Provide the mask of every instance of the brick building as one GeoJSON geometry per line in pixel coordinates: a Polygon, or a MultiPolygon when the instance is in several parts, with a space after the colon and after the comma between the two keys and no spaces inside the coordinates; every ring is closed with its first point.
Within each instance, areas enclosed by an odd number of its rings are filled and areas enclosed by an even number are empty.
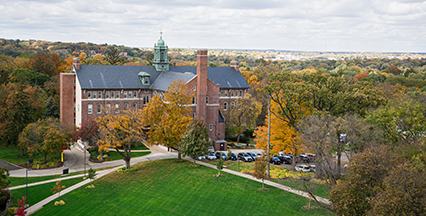
{"type": "Polygon", "coordinates": [[[207,67],[208,55],[207,50],[197,50],[197,66],[170,66],[167,57],[168,48],[161,37],[154,47],[154,57],[152,66],[122,66],[100,65],[80,65],[80,61],[77,57],[73,61],[73,67],[71,73],[61,73],[60,78],[60,115],[61,121],[68,125],[74,125],[78,127],[86,120],[93,119],[102,114],[104,107],[119,114],[120,110],[135,109],[143,109],[153,96],[157,94],[163,95],[169,85],[175,80],[182,79],[188,87],[196,96],[191,104],[193,117],[205,121],[212,144],[216,150],[226,150],[225,131],[225,119],[221,111],[234,108],[236,99],[244,96],[249,86],[239,70],[237,62],[231,62],[231,67],[207,67]]]}

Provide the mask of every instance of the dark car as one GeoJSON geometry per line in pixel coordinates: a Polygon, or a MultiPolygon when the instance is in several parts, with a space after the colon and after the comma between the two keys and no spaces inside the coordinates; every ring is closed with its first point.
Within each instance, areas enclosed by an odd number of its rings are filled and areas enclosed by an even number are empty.
{"type": "Polygon", "coordinates": [[[237,160],[237,156],[233,153],[231,153],[231,155],[230,160],[234,160],[232,161],[237,160]]]}
{"type": "Polygon", "coordinates": [[[299,156],[301,158],[301,162],[309,163],[310,160],[308,156],[307,155],[303,155],[303,154],[299,156]]]}
{"type": "Polygon", "coordinates": [[[227,155],[225,153],[221,152],[216,152],[215,155],[218,159],[221,157],[222,157],[222,160],[228,160],[229,159],[227,155]]]}
{"type": "Polygon", "coordinates": [[[274,164],[279,165],[281,164],[281,160],[277,157],[273,157],[270,159],[270,163],[274,164]]]}
{"type": "Polygon", "coordinates": [[[282,163],[287,164],[292,164],[292,158],[288,156],[282,156],[280,159],[282,163]]]}
{"type": "Polygon", "coordinates": [[[246,162],[250,162],[253,161],[252,157],[251,157],[247,154],[243,153],[239,153],[238,155],[238,159],[246,162]]]}
{"type": "Polygon", "coordinates": [[[308,157],[310,162],[315,162],[316,156],[317,155],[309,153],[305,155],[309,156],[308,157]]]}

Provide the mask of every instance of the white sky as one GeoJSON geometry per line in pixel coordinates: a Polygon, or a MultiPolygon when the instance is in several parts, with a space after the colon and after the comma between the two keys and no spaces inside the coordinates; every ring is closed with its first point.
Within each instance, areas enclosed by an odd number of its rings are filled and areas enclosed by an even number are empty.
{"type": "Polygon", "coordinates": [[[426,52],[426,1],[414,0],[285,0],[218,0],[214,1],[198,0],[83,0],[64,1],[58,0],[23,1],[19,0],[0,0],[0,38],[26,40],[31,39],[68,42],[90,42],[100,44],[106,43],[136,47],[152,47],[159,37],[160,29],[164,32],[163,37],[169,47],[196,48],[254,49],[264,49],[314,51],[405,52],[426,52]]]}

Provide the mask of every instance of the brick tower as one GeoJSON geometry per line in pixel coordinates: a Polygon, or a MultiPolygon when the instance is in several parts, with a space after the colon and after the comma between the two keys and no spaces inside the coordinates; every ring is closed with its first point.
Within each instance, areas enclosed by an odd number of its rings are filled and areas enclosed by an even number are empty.
{"type": "Polygon", "coordinates": [[[196,104],[197,102],[196,117],[197,119],[205,121],[206,119],[206,106],[207,88],[207,50],[198,50],[197,53],[197,85],[196,104]]]}

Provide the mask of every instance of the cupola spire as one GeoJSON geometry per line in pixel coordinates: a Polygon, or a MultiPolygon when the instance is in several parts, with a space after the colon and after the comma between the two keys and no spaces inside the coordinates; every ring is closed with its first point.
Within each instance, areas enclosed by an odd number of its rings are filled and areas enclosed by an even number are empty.
{"type": "Polygon", "coordinates": [[[163,33],[161,29],[160,34],[160,38],[157,43],[157,44],[154,45],[154,55],[153,64],[155,67],[157,71],[169,71],[169,61],[167,57],[168,46],[167,46],[162,38],[162,35],[163,33]]]}

